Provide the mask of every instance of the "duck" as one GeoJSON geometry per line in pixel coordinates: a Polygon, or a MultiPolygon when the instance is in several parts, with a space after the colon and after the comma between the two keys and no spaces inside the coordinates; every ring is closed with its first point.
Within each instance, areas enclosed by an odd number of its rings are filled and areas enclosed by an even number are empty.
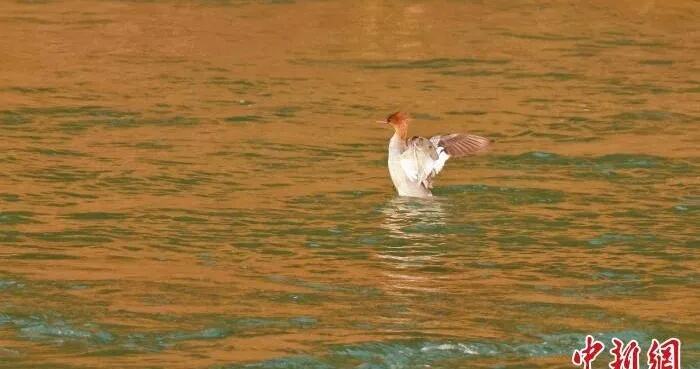
{"type": "Polygon", "coordinates": [[[432,197],[433,180],[442,170],[447,160],[476,154],[487,150],[491,144],[491,140],[477,135],[460,133],[437,135],[427,138],[418,136],[408,137],[408,126],[411,119],[410,114],[400,111],[389,115],[384,121],[377,121],[394,127],[394,135],[389,139],[388,152],[388,168],[391,179],[398,195],[404,197],[432,197]]]}

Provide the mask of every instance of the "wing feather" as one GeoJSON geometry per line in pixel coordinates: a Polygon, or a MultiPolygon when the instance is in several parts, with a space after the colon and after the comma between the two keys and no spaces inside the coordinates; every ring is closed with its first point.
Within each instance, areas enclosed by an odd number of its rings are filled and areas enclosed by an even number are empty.
{"type": "Polygon", "coordinates": [[[407,177],[410,181],[422,184],[426,188],[432,188],[432,180],[442,169],[446,161],[453,156],[457,157],[475,154],[484,150],[490,145],[490,140],[480,136],[468,134],[450,134],[446,135],[435,136],[428,139],[420,137],[413,137],[407,141],[407,148],[400,156],[400,164],[407,177]]]}
{"type": "MultiPolygon", "coordinates": [[[[399,162],[408,179],[414,182],[420,183],[427,188],[432,188],[431,179],[442,167],[445,161],[440,161],[440,154],[435,146],[430,140],[420,137],[414,137],[407,142],[407,149],[401,154],[399,162]]],[[[440,151],[444,151],[442,148],[440,151]]]]}
{"type": "Polygon", "coordinates": [[[419,177],[419,170],[418,166],[416,162],[410,158],[406,157],[402,157],[399,162],[407,177],[412,181],[416,182],[419,177]]]}
{"type": "Polygon", "coordinates": [[[437,146],[443,148],[448,155],[458,157],[475,154],[484,150],[490,146],[491,141],[485,137],[469,134],[447,134],[449,135],[436,136],[432,137],[430,141],[437,146]]]}

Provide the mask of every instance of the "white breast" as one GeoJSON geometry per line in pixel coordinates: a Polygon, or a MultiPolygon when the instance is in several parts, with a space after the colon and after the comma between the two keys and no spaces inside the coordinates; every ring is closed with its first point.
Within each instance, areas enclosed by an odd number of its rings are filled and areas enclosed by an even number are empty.
{"type": "Polygon", "coordinates": [[[395,134],[389,142],[389,152],[388,165],[390,176],[399,196],[406,196],[423,197],[432,196],[431,192],[420,184],[418,180],[409,178],[402,165],[400,157],[406,147],[404,141],[395,134]]]}

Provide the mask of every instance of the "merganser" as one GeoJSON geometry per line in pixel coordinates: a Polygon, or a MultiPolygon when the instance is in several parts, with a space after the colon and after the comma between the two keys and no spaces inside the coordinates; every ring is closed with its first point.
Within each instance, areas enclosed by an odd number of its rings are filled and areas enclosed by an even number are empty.
{"type": "Polygon", "coordinates": [[[475,154],[484,150],[490,145],[490,140],[477,135],[456,133],[452,134],[434,136],[429,139],[417,136],[408,137],[408,123],[410,119],[408,114],[401,112],[397,112],[388,116],[382,123],[390,124],[396,131],[389,141],[388,154],[388,165],[390,176],[399,196],[424,197],[431,197],[432,180],[442,169],[446,161],[452,157],[460,157],[475,154]]]}

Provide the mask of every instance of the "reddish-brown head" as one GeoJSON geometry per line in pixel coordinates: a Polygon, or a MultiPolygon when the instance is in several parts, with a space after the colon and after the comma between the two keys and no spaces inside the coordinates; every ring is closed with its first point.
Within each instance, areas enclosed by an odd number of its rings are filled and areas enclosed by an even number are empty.
{"type": "Polygon", "coordinates": [[[406,139],[407,135],[408,124],[410,117],[407,113],[401,112],[397,112],[388,116],[382,123],[386,123],[391,125],[399,136],[406,139]]]}
{"type": "Polygon", "coordinates": [[[390,115],[386,118],[386,123],[388,123],[396,127],[396,126],[403,125],[407,124],[410,119],[410,118],[409,114],[400,111],[394,113],[390,115]]]}

